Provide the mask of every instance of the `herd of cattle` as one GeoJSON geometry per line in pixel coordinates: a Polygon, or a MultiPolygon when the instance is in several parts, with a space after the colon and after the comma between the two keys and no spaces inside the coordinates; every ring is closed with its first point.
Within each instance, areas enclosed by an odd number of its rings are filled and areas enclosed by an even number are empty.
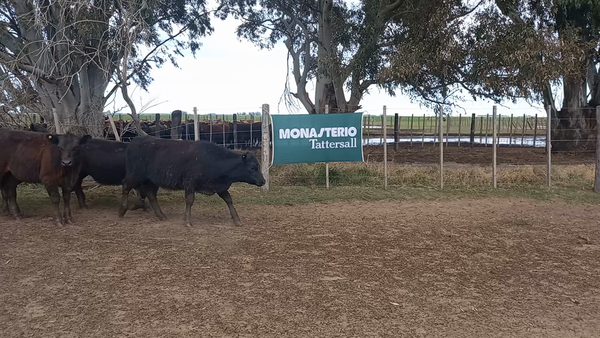
{"type": "Polygon", "coordinates": [[[162,220],[167,219],[158,204],[156,195],[159,188],[185,191],[185,223],[191,226],[191,209],[196,192],[211,195],[216,193],[226,202],[235,225],[242,225],[234,207],[228,189],[234,182],[243,182],[258,186],[265,185],[258,161],[252,152],[238,153],[217,144],[205,141],[173,140],[149,136],[133,137],[130,142],[117,142],[112,140],[94,139],[88,135],[80,136],[69,134],[51,134],[43,124],[31,124],[27,131],[0,128],[0,190],[2,194],[2,211],[18,218],[23,217],[17,202],[17,186],[21,183],[40,183],[44,185],[53,204],[57,224],[72,223],[70,203],[71,192],[75,192],[80,208],[86,208],[86,198],[81,186],[83,179],[89,175],[98,183],[104,185],[122,186],[122,201],[118,213],[119,217],[123,217],[128,209],[128,195],[133,188],[137,191],[138,201],[132,209],[142,208],[147,209],[146,198],[157,217],[162,220]],[[59,187],[61,188],[64,205],[61,216],[59,187]]]}
{"type": "MultiPolygon", "coordinates": [[[[220,120],[213,121],[199,121],[199,139],[205,141],[209,141],[232,148],[235,143],[235,148],[250,148],[260,146],[261,139],[262,125],[260,121],[241,120],[236,123],[220,120]]],[[[171,121],[159,120],[161,121],[140,121],[142,129],[146,134],[164,139],[171,139],[174,135],[176,139],[190,140],[195,140],[194,120],[189,120],[183,121],[179,126],[174,127],[171,121]]],[[[114,122],[118,133],[124,142],[130,142],[134,137],[138,136],[132,123],[120,120],[115,120],[114,122]]],[[[115,140],[115,135],[108,119],[105,121],[104,134],[105,138],[115,140]]]]}

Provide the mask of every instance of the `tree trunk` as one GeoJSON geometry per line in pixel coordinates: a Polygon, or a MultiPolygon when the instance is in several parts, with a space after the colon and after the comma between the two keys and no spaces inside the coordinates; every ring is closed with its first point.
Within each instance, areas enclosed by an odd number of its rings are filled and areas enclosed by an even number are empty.
{"type": "Polygon", "coordinates": [[[563,107],[557,114],[557,121],[553,133],[552,147],[553,151],[574,151],[595,148],[595,134],[593,129],[596,124],[591,122],[594,118],[595,108],[588,106],[586,100],[586,81],[585,76],[581,77],[565,77],[563,83],[564,96],[563,107]]]}
{"type": "Polygon", "coordinates": [[[338,109],[333,82],[330,76],[328,59],[330,57],[328,48],[331,48],[331,18],[332,0],[322,0],[318,2],[320,6],[319,21],[319,44],[317,52],[317,61],[318,73],[316,78],[315,95],[315,113],[321,114],[325,113],[325,106],[329,105],[329,112],[337,112],[338,109]]]}

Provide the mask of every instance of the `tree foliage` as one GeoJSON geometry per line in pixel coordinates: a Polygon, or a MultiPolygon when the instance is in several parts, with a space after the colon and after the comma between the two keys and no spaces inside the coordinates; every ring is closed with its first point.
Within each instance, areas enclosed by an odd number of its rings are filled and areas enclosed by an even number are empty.
{"type": "Polygon", "coordinates": [[[425,23],[429,23],[431,18],[444,16],[460,18],[470,12],[476,5],[469,5],[460,0],[409,1],[405,0],[364,0],[355,2],[323,0],[294,1],[286,0],[223,0],[222,16],[233,15],[243,21],[237,31],[238,35],[251,41],[261,48],[271,48],[280,40],[287,46],[296,92],[291,94],[300,101],[305,109],[311,113],[324,112],[324,106],[328,104],[332,112],[353,112],[360,108],[360,101],[371,85],[378,84],[393,94],[398,82],[382,75],[383,71],[390,66],[392,56],[397,52],[396,46],[413,42],[412,34],[424,34],[424,39],[430,39],[432,30],[425,23]],[[307,85],[310,80],[316,80],[314,99],[308,94],[307,85]]]}
{"type": "Polygon", "coordinates": [[[118,82],[113,89],[107,89],[115,75],[127,50],[130,73],[126,77],[146,89],[152,80],[150,73],[153,66],[160,66],[169,61],[176,65],[176,56],[182,56],[185,49],[195,53],[200,46],[199,39],[212,31],[204,0],[62,0],[50,1],[28,0],[0,0],[0,73],[3,91],[3,99],[0,103],[7,109],[32,109],[48,117],[51,109],[56,108],[67,127],[72,126],[88,127],[88,132],[97,131],[101,124],[105,101],[117,90],[118,82]],[[28,103],[15,100],[24,94],[31,99],[28,103]],[[134,36],[131,45],[127,43],[127,36],[134,36]],[[144,50],[151,51],[143,55],[144,50]]]}

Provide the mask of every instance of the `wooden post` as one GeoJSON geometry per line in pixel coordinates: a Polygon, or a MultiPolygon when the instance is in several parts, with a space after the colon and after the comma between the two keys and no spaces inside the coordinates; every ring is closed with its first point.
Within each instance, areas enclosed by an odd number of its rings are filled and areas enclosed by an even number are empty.
{"type": "Polygon", "coordinates": [[[595,173],[594,192],[599,193],[600,193],[600,106],[596,106],[596,132],[597,136],[596,145],[596,160],[595,173]]]}
{"type": "Polygon", "coordinates": [[[489,114],[486,114],[486,118],[485,131],[485,146],[487,147],[488,136],[489,124],[489,114]]]}
{"type": "Polygon", "coordinates": [[[160,137],[160,124],[161,114],[157,113],[155,115],[155,129],[154,136],[156,137],[160,137]]]}
{"type": "Polygon", "coordinates": [[[426,116],[427,115],[423,114],[423,121],[422,138],[422,147],[424,147],[425,130],[425,124],[426,116]]]}
{"type": "MultiPolygon", "coordinates": [[[[502,127],[502,118],[501,114],[498,114],[497,116],[498,126],[497,133],[498,139],[501,135],[502,127]]],[[[499,142],[498,140],[497,142],[499,142]]]]}
{"type": "Polygon", "coordinates": [[[449,131],[451,126],[450,122],[451,118],[449,114],[446,117],[447,124],[446,137],[446,147],[448,146],[449,138],[449,131]]]}
{"type": "Polygon", "coordinates": [[[171,139],[179,139],[179,128],[181,124],[182,113],[180,110],[176,110],[171,113],[171,139]]]}
{"type": "Polygon", "coordinates": [[[513,114],[511,114],[510,119],[510,130],[509,143],[509,147],[512,146],[513,129],[513,114]]]}
{"type": "Polygon", "coordinates": [[[443,189],[444,185],[443,164],[443,109],[442,107],[438,107],[438,114],[439,114],[438,118],[439,122],[438,125],[439,129],[438,133],[439,137],[440,157],[440,189],[443,189]]]}
{"type": "MultiPolygon", "coordinates": [[[[330,188],[329,171],[329,163],[327,162],[325,163],[326,177],[326,189],[329,190],[330,188]]],[[[329,112],[329,105],[325,105],[325,114],[328,114],[329,112]]]]}
{"type": "Polygon", "coordinates": [[[116,141],[121,142],[121,139],[112,116],[111,114],[108,114],[109,123],[110,123],[112,129],[115,136],[116,141]]]}
{"type": "Polygon", "coordinates": [[[483,116],[480,116],[480,143],[483,143],[483,116]]]}
{"type": "Polygon", "coordinates": [[[460,147],[461,137],[461,132],[462,118],[462,114],[459,114],[459,118],[458,133],[458,147],[460,147]]]}
{"type": "Polygon", "coordinates": [[[476,117],[475,113],[472,113],[471,119],[470,134],[470,142],[471,148],[472,148],[474,144],[475,134],[476,121],[476,117]]]}
{"type": "Polygon", "coordinates": [[[251,115],[250,118],[250,128],[249,135],[250,143],[250,147],[252,147],[253,143],[253,137],[254,119],[254,115],[251,115]]]}
{"type": "Polygon", "coordinates": [[[493,185],[494,189],[497,188],[497,150],[496,146],[497,134],[497,126],[496,122],[497,112],[497,107],[495,104],[493,107],[492,121],[493,127],[493,133],[492,137],[493,137],[492,143],[493,153],[493,158],[492,162],[493,170],[493,185]]]}
{"type": "Polygon", "coordinates": [[[385,121],[385,117],[383,116],[382,115],[381,124],[381,130],[382,132],[380,134],[380,144],[383,144],[384,140],[383,139],[383,130],[385,126],[387,121],[385,121]]]}
{"type": "Polygon", "coordinates": [[[537,135],[538,117],[538,116],[537,112],[535,115],[534,126],[534,134],[533,143],[533,147],[535,147],[536,143],[537,135]]]}
{"type": "Polygon", "coordinates": [[[223,115],[222,122],[222,138],[223,146],[226,147],[226,134],[225,130],[226,126],[225,121],[225,115],[223,115]]]}
{"type": "Polygon", "coordinates": [[[61,128],[59,119],[58,114],[56,110],[56,108],[52,108],[52,112],[55,125],[55,132],[58,134],[62,134],[62,128],[61,128]]]}
{"type": "Polygon", "coordinates": [[[413,126],[414,118],[414,114],[411,114],[410,129],[410,144],[412,147],[413,143],[413,126]]]}
{"type": "Polygon", "coordinates": [[[269,126],[270,122],[269,113],[269,104],[262,104],[262,140],[261,144],[262,152],[262,160],[261,167],[262,173],[266,183],[262,188],[263,191],[268,191],[270,183],[269,175],[270,159],[270,136],[269,132],[270,128],[269,126]]]}
{"type": "Polygon", "coordinates": [[[552,175],[551,168],[552,170],[551,163],[551,147],[552,149],[551,140],[551,106],[549,105],[547,106],[546,107],[547,118],[546,129],[547,127],[546,134],[546,139],[547,161],[547,183],[548,187],[551,187],[551,173],[552,175]]]}
{"type": "MultiPolygon", "coordinates": [[[[383,123],[383,150],[384,156],[383,154],[384,166],[384,189],[387,189],[388,182],[387,173],[388,166],[387,161],[387,123],[383,123]]],[[[383,121],[386,121],[387,115],[387,109],[385,104],[383,107],[383,121]]]]}
{"type": "Polygon", "coordinates": [[[195,141],[199,141],[199,124],[197,111],[197,107],[193,107],[194,119],[194,139],[195,141]]]}
{"type": "Polygon", "coordinates": [[[398,150],[399,134],[399,115],[400,114],[396,113],[394,115],[394,150],[396,151],[398,150]]]}
{"type": "Polygon", "coordinates": [[[237,131],[238,127],[237,118],[237,114],[234,113],[233,116],[233,123],[232,121],[233,127],[233,149],[236,149],[238,145],[238,138],[237,131]]]}
{"type": "Polygon", "coordinates": [[[213,142],[213,115],[211,114],[209,114],[209,141],[212,142],[213,142]]]}
{"type": "MultiPolygon", "coordinates": [[[[437,119],[435,116],[434,119],[435,120],[434,123],[435,124],[434,133],[439,131],[439,127],[438,124],[440,120],[438,116],[437,119]]],[[[439,108],[438,109],[439,111],[439,108]]]]}
{"type": "Polygon", "coordinates": [[[521,145],[523,148],[524,144],[525,129],[526,121],[526,116],[524,113],[523,117],[522,130],[522,138],[521,145]]]}

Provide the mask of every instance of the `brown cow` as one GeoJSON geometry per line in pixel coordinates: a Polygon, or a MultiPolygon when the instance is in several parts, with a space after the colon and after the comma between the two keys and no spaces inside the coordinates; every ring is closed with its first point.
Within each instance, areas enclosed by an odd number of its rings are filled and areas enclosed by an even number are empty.
{"type": "Polygon", "coordinates": [[[70,198],[72,189],[79,176],[81,166],[79,146],[92,138],[88,135],[81,137],[69,133],[61,135],[49,134],[36,132],[9,130],[0,130],[0,146],[3,150],[0,154],[0,187],[3,199],[3,207],[18,219],[22,215],[16,201],[16,187],[22,182],[44,184],[54,206],[57,224],[61,225],[65,221],[72,224],[70,204],[70,198]],[[64,204],[63,218],[59,207],[60,197],[58,190],[59,185],[62,189],[64,204]]]}

